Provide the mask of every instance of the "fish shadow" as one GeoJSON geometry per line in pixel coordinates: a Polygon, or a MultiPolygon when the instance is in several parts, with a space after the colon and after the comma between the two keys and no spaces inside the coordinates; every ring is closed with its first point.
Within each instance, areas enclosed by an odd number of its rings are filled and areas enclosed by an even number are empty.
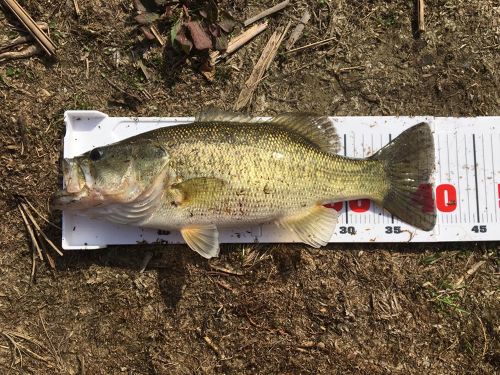
{"type": "MultiPolygon", "coordinates": [[[[63,251],[64,256],[58,256],[54,250],[44,241],[39,241],[44,254],[46,266],[51,267],[47,259],[47,254],[54,260],[55,268],[52,273],[55,279],[62,277],[62,273],[73,274],[75,278],[85,277],[80,273],[95,266],[111,269],[123,270],[137,276],[142,272],[157,272],[158,287],[167,308],[175,310],[182,296],[188,274],[194,268],[209,270],[209,265],[207,261],[191,250],[185,245],[174,245],[152,244],[121,246],[110,246],[106,248],[93,250],[69,250],[63,251]]],[[[39,222],[40,227],[50,241],[59,247],[61,242],[61,230],[52,225],[61,226],[61,214],[52,212],[47,219],[54,225],[39,222]]]]}
{"type": "MultiPolygon", "coordinates": [[[[148,245],[117,246],[96,250],[89,250],[65,251],[64,256],[59,257],[46,245],[45,249],[54,257],[56,266],[54,274],[56,278],[64,273],[80,277],[84,277],[73,271],[83,271],[97,265],[101,267],[126,270],[132,274],[139,275],[145,267],[146,272],[157,272],[157,282],[160,293],[167,309],[175,313],[182,298],[184,289],[189,281],[191,273],[200,271],[208,274],[212,270],[209,262],[190,249],[185,245],[178,245],[146,244],[148,245]]],[[[411,254],[423,254],[427,252],[439,253],[449,251],[481,251],[482,243],[461,243],[446,242],[440,243],[331,243],[322,248],[328,251],[342,252],[346,255],[354,254],[362,250],[366,252],[375,252],[386,251],[390,253],[411,254]]],[[[285,281],[292,279],[299,269],[303,267],[301,260],[303,252],[307,251],[304,244],[259,244],[259,252],[264,253],[268,251],[272,254],[271,259],[281,278],[285,281]]],[[[47,224],[42,226],[40,222],[43,231],[53,243],[60,244],[61,231],[47,224]]],[[[238,251],[238,246],[222,244],[222,260],[231,262],[238,258],[231,253],[238,251]]],[[[60,214],[51,214],[48,220],[57,225],[60,225],[60,214]]]]}

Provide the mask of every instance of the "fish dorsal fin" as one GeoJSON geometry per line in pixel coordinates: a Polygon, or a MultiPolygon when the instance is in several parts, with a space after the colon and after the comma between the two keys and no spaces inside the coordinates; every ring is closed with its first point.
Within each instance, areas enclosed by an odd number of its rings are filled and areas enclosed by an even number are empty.
{"type": "Polygon", "coordinates": [[[261,119],[261,118],[239,113],[223,111],[212,108],[201,111],[196,117],[195,121],[200,122],[204,122],[249,123],[272,123],[280,126],[301,136],[323,151],[331,153],[338,153],[340,149],[340,141],[335,128],[330,119],[326,116],[322,116],[306,113],[287,113],[278,115],[268,120],[261,119]]]}
{"type": "Polygon", "coordinates": [[[186,227],[181,229],[181,235],[189,247],[205,258],[209,259],[218,256],[219,252],[218,231],[215,225],[211,224],[205,225],[195,225],[186,227]]]}
{"type": "Polygon", "coordinates": [[[215,108],[207,108],[198,113],[195,118],[195,122],[223,122],[246,123],[253,123],[262,122],[258,117],[254,117],[245,114],[234,112],[219,110],[215,108]]]}
{"type": "Polygon", "coordinates": [[[313,114],[303,113],[286,113],[273,117],[270,121],[296,133],[307,139],[309,141],[323,151],[330,153],[338,153],[340,150],[340,140],[337,134],[334,126],[330,119],[326,116],[321,116],[313,114]]]}
{"type": "Polygon", "coordinates": [[[299,238],[303,242],[313,247],[318,248],[327,244],[330,240],[334,232],[338,218],[338,214],[336,210],[319,205],[307,210],[291,216],[285,217],[277,222],[278,225],[294,232],[299,238]]]}

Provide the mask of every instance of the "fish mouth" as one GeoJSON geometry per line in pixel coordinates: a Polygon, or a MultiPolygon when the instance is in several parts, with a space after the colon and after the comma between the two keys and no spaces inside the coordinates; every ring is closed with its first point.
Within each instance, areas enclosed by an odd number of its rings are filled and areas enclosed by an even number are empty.
{"type": "Polygon", "coordinates": [[[87,164],[74,159],[62,159],[63,183],[63,188],[54,194],[50,204],[51,210],[61,210],[76,207],[74,208],[80,207],[82,202],[90,195],[90,192],[94,185],[94,179],[87,164]]]}

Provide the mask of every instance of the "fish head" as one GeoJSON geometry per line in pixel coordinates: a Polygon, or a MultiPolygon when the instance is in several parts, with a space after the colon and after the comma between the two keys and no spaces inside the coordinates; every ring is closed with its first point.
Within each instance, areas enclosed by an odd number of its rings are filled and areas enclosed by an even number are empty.
{"type": "Polygon", "coordinates": [[[84,209],[111,204],[132,202],[143,193],[151,189],[157,184],[163,184],[169,160],[168,151],[161,145],[150,142],[128,142],[95,148],[77,157],[63,159],[62,164],[64,188],[57,192],[52,202],[52,209],[84,209]]]}

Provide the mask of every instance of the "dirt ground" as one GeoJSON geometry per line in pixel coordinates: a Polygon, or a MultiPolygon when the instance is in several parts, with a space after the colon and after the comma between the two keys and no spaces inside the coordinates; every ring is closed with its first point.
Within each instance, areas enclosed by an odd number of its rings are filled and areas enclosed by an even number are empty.
{"type": "MultiPolygon", "coordinates": [[[[390,374],[493,374],[500,371],[498,243],[369,245],[365,244],[332,245],[317,251],[302,245],[223,245],[220,258],[209,263],[183,246],[118,247],[97,251],[67,252],[56,260],[56,270],[38,260],[35,279],[30,283],[32,260],[31,242],[16,205],[15,194],[25,195],[43,214],[48,214],[48,200],[60,183],[59,159],[64,131],[63,112],[69,109],[98,109],[112,115],[139,116],[191,115],[207,105],[231,109],[271,33],[291,21],[294,26],[307,6],[313,15],[297,47],[334,37],[328,44],[286,54],[280,52],[259,86],[248,112],[266,116],[285,111],[310,111],[333,115],[424,115],[455,116],[499,115],[499,31],[500,9],[494,0],[457,1],[426,0],[426,33],[416,36],[413,4],[409,1],[292,1],[289,7],[269,19],[269,29],[218,67],[215,82],[208,82],[188,66],[172,71],[158,45],[138,42],[132,1],[78,1],[81,13],[77,18],[72,1],[27,0],[22,3],[34,19],[47,22],[59,52],[55,62],[42,56],[0,63],[0,363],[0,374],[390,374]],[[142,54],[152,76],[149,82],[131,58],[142,54]],[[145,272],[139,273],[147,249],[155,253],[145,272]],[[457,287],[456,282],[478,263],[478,270],[457,287]]],[[[223,4],[240,21],[270,6],[268,2],[238,0],[223,4]]],[[[0,9],[0,45],[19,35],[18,24],[8,11],[0,9]]],[[[60,242],[60,231],[46,225],[42,227],[55,242],[60,242]]],[[[50,219],[59,224],[59,214],[50,219]]]]}

